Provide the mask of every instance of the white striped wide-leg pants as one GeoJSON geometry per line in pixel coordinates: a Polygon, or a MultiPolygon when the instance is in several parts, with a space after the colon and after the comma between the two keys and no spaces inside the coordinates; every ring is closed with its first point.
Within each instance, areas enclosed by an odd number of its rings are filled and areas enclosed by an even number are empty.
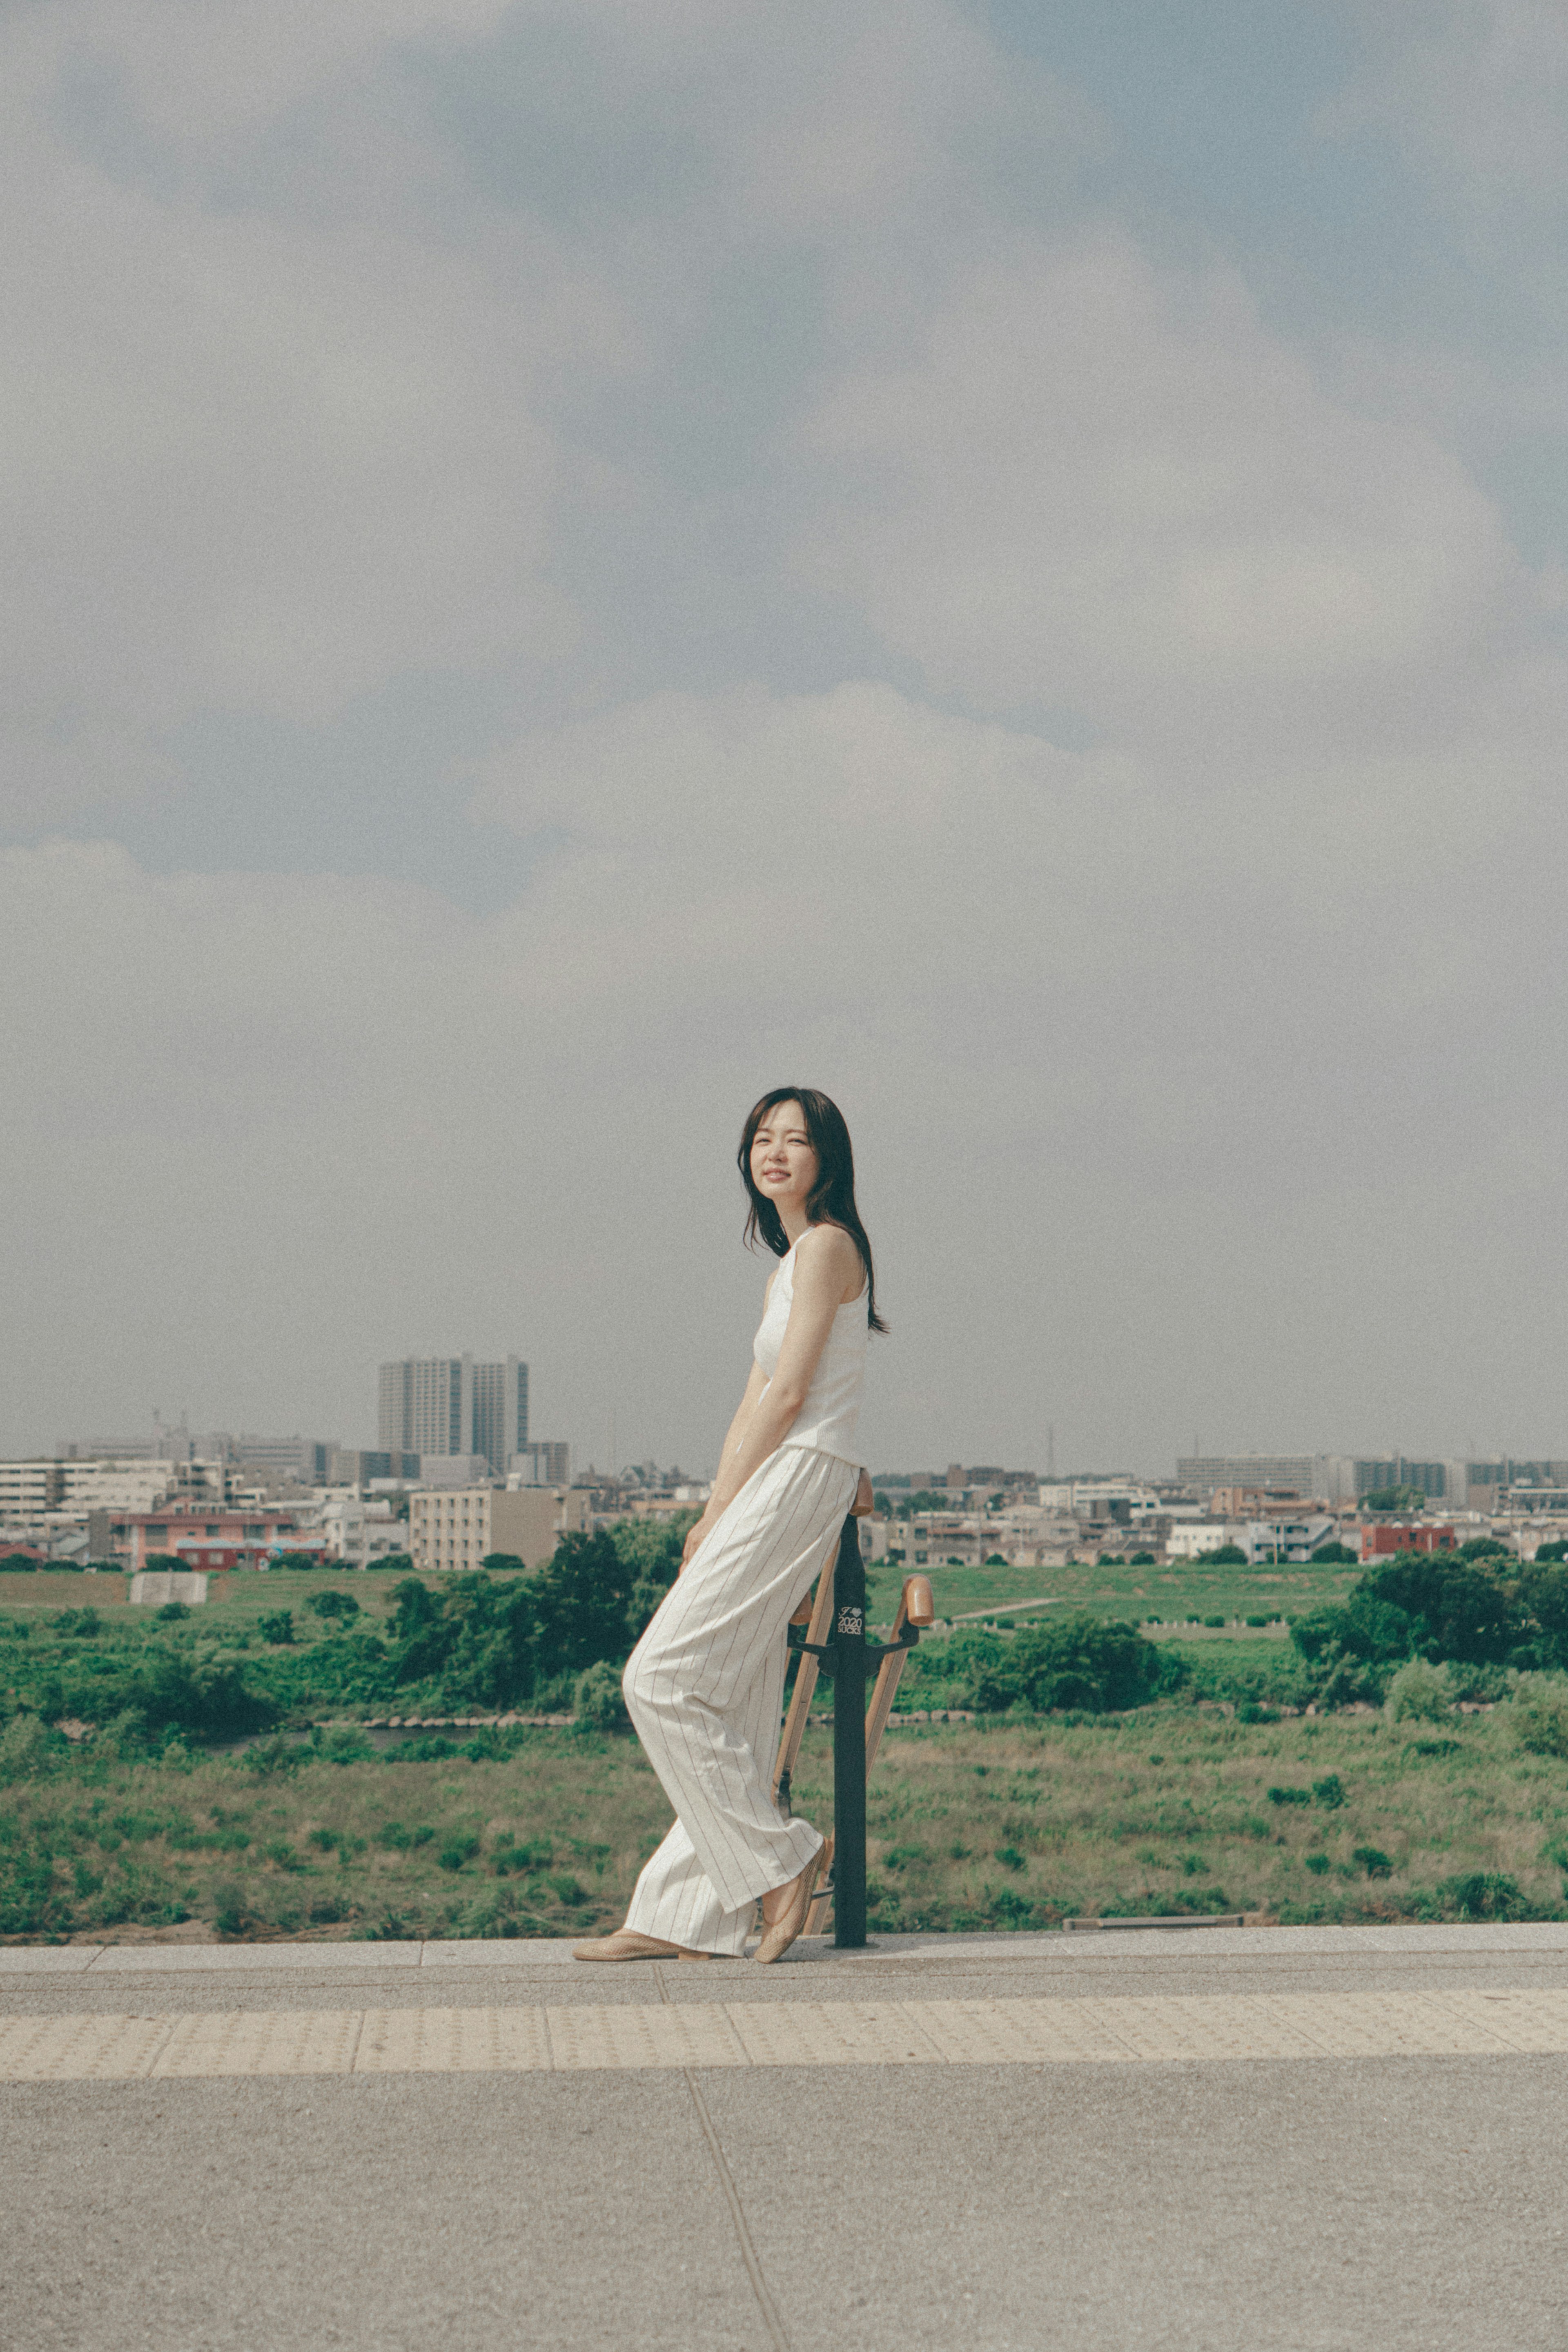
{"type": "Polygon", "coordinates": [[[758,1897],[798,1876],[823,1842],[808,1822],[780,1816],[770,1785],[781,1716],[789,1620],[835,1547],[858,1484],[859,1467],[836,1456],[786,1444],[753,1475],[677,1578],[631,1656],[622,1685],[632,1721],[678,1820],[640,1874],[626,1927],[690,1949],[737,1957],[743,1952],[758,1897]]]}

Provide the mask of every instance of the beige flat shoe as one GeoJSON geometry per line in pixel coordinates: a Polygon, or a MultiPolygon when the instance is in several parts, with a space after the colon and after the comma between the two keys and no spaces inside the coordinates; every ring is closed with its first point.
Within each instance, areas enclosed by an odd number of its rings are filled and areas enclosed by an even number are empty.
{"type": "Polygon", "coordinates": [[[758,1964],[771,1964],[780,1959],[803,1930],[826,1852],[825,1846],[819,1851],[790,1887],[789,1898],[777,1920],[764,1925],[764,1931],[754,1958],[758,1964]]]}
{"type": "Polygon", "coordinates": [[[693,1950],[622,1927],[608,1937],[588,1939],[574,1948],[573,1959],[595,1962],[615,1962],[661,1958],[707,1959],[713,1956],[693,1950]]]}

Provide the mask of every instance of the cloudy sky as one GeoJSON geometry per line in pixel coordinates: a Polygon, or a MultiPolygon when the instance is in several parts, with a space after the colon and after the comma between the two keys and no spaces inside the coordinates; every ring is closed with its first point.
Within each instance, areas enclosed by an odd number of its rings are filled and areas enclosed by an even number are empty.
{"type": "Polygon", "coordinates": [[[373,1443],[375,1364],[405,1351],[521,1351],[533,1364],[536,1430],[591,1455],[710,1465],[746,1368],[763,1269],[740,1250],[735,1134],[750,1099],[781,1079],[825,1086],[850,1117],[893,1337],[876,1346],[864,1440],[877,1465],[1009,1463],[1164,1470],[1188,1446],[1566,1452],[1561,1024],[1564,821],[1568,19],[1554,0],[798,0],[33,1],[0,15],[0,666],[5,671],[0,1078],[6,1197],[0,1451],[190,1420],[373,1443]]]}

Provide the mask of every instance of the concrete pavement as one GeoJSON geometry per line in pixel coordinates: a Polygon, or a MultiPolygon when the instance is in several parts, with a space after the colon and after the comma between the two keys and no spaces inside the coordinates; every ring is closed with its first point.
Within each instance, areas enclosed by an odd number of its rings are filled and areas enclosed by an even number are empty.
{"type": "Polygon", "coordinates": [[[7,2241],[0,2331],[12,2351],[265,2351],[306,2341],[390,2352],[461,2335],[492,2344],[815,2352],[815,2347],[1209,2347],[1223,2339],[1275,2347],[1559,2347],[1568,2334],[1560,2188],[1568,2145],[1568,1927],[1542,1926],[887,1938],[862,1956],[815,1944],[771,1971],[744,1962],[578,1967],[559,1945],[119,1946],[0,1950],[0,2137],[7,2241]]]}

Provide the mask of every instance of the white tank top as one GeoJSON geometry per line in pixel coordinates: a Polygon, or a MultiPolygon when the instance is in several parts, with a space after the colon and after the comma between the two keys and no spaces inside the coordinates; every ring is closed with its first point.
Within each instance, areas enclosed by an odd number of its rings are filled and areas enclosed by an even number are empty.
{"type": "MultiPolygon", "coordinates": [[[[858,1298],[839,1307],[800,1414],[781,1443],[786,1447],[806,1447],[831,1454],[861,1466],[854,1443],[868,1346],[867,1300],[863,1287],[858,1298]]],[[[795,1244],[780,1263],[754,1344],[754,1358],[770,1381],[776,1370],[790,1312],[795,1244]]]]}

